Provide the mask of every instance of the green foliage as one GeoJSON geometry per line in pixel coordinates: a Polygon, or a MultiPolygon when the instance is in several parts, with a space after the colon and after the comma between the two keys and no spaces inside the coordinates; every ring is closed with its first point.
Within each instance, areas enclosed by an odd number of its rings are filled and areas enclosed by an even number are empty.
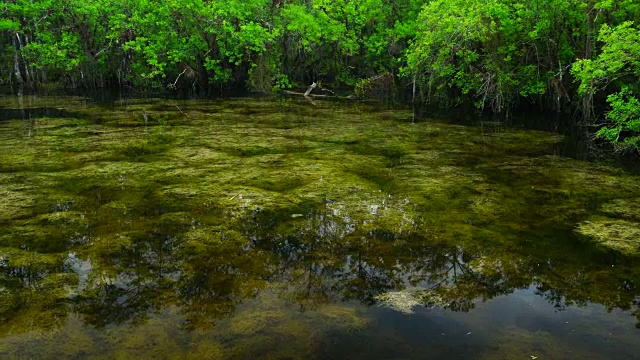
{"type": "Polygon", "coordinates": [[[326,0],[315,2],[311,5],[291,3],[285,6],[282,11],[285,31],[283,40],[285,50],[283,59],[289,78],[304,82],[326,79],[328,83],[339,83],[354,85],[357,78],[366,78],[382,72],[396,72],[401,62],[400,54],[408,38],[412,35],[412,24],[414,24],[421,1],[395,1],[391,2],[378,0],[358,1],[343,1],[326,0]]]}
{"type": "Polygon", "coordinates": [[[282,3],[276,0],[229,0],[212,2],[200,0],[174,0],[161,2],[146,0],[97,0],[56,2],[52,0],[18,0],[7,3],[2,9],[0,31],[5,36],[3,45],[15,51],[17,59],[9,54],[0,60],[4,69],[14,69],[14,59],[29,84],[62,80],[70,86],[94,86],[95,81],[151,87],[160,85],[169,87],[237,85],[244,81],[251,90],[267,92],[273,88],[286,88],[298,83],[307,84],[311,81],[323,81],[327,84],[353,84],[357,78],[364,78],[387,71],[395,73],[401,61],[399,56],[408,39],[412,36],[413,25],[422,1],[413,0],[391,1],[384,0],[350,1],[325,0],[313,2],[298,1],[282,3]]]}
{"type": "Polygon", "coordinates": [[[628,87],[624,87],[620,92],[608,96],[607,100],[610,105],[612,110],[607,113],[607,118],[613,123],[611,126],[601,128],[597,133],[597,135],[615,144],[619,144],[622,135],[623,139],[622,142],[633,147],[637,150],[640,149],[640,101],[637,97],[633,96],[628,87]]]}
{"type": "Polygon", "coordinates": [[[598,131],[597,136],[618,145],[637,148],[638,99],[640,72],[640,34],[631,21],[640,17],[640,6],[634,1],[608,1],[560,0],[527,2],[515,0],[464,1],[459,0],[438,0],[427,2],[420,13],[416,33],[405,53],[407,64],[402,71],[407,78],[417,81],[423,97],[427,100],[447,105],[472,102],[480,109],[489,107],[496,113],[507,112],[515,104],[524,100],[530,103],[540,103],[557,110],[569,107],[581,107],[587,121],[593,111],[591,104],[594,97],[606,98],[610,108],[606,115],[611,124],[598,131]]]}
{"type": "Polygon", "coordinates": [[[640,90],[638,83],[640,79],[640,30],[634,28],[632,22],[625,22],[613,28],[605,24],[600,31],[598,40],[604,43],[602,50],[598,57],[592,60],[588,59],[577,61],[572,70],[580,84],[579,90],[585,97],[610,92],[606,99],[611,109],[605,114],[610,123],[600,129],[596,135],[618,146],[629,147],[636,150],[640,150],[640,101],[638,97],[640,90]]]}
{"type": "Polygon", "coordinates": [[[156,2],[147,0],[128,1],[124,0],[113,1],[95,0],[81,1],[71,0],[66,4],[42,0],[33,2],[21,1],[10,3],[5,7],[0,30],[4,33],[17,32],[17,37],[24,41],[14,46],[20,53],[26,75],[30,75],[31,66],[47,72],[50,77],[75,77],[80,70],[82,77],[106,76],[146,86],[160,83],[173,84],[183,75],[190,83],[207,82],[221,83],[232,80],[231,74],[239,68],[247,68],[257,55],[263,54],[280,32],[267,24],[267,1],[229,1],[212,3],[198,0],[156,2]]]}
{"type": "Polygon", "coordinates": [[[473,99],[480,108],[491,107],[494,112],[507,111],[518,97],[537,99],[546,94],[550,83],[555,80],[562,81],[564,68],[573,60],[577,50],[567,46],[572,35],[567,28],[581,21],[583,14],[571,9],[571,2],[563,0],[525,2],[514,0],[471,1],[453,0],[430,1],[420,14],[418,32],[406,53],[407,63],[404,74],[420,79],[426,97],[444,100],[454,97],[473,99]]]}
{"type": "Polygon", "coordinates": [[[355,85],[354,88],[355,95],[360,96],[366,96],[371,95],[377,92],[382,93],[388,95],[393,88],[393,76],[389,73],[384,73],[374,77],[358,80],[355,85]]]}

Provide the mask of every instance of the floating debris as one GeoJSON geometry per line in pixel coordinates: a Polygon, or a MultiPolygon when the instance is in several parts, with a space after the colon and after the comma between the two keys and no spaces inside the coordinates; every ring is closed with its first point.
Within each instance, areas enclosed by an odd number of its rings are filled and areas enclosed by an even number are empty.
{"type": "Polygon", "coordinates": [[[391,292],[387,292],[373,297],[380,302],[378,306],[385,307],[406,314],[414,314],[414,307],[421,306],[431,308],[437,307],[446,308],[449,304],[444,298],[433,290],[417,289],[404,289],[406,290],[391,292]]]}
{"type": "Polygon", "coordinates": [[[421,305],[421,303],[415,295],[415,293],[406,291],[400,291],[396,292],[389,292],[381,294],[374,298],[380,302],[379,306],[381,306],[389,308],[405,314],[410,314],[414,313],[413,308],[417,306],[421,305]]]}

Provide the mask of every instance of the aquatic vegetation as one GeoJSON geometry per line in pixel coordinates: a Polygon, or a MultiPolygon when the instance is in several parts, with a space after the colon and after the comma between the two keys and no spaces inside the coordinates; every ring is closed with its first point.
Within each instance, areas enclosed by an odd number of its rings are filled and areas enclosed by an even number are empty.
{"type": "Polygon", "coordinates": [[[281,321],[281,320],[286,314],[282,312],[272,311],[261,311],[256,313],[240,314],[234,318],[231,324],[230,331],[235,334],[240,334],[244,336],[251,336],[256,334],[256,333],[274,326],[276,324],[281,321]]]}
{"type": "Polygon", "coordinates": [[[3,188],[0,192],[0,222],[4,222],[10,220],[15,219],[29,215],[35,205],[35,199],[24,192],[21,188],[16,186],[13,191],[7,186],[6,188],[3,183],[3,188]]]}
{"type": "MultiPolygon", "coordinates": [[[[109,357],[175,356],[180,357],[241,358],[269,355],[278,358],[330,355],[333,344],[343,341],[365,344],[378,332],[376,316],[402,316],[402,323],[455,312],[481,312],[481,303],[534,286],[552,306],[567,307],[596,303],[637,314],[636,290],[630,285],[640,281],[635,260],[640,186],[636,176],[619,168],[553,155],[553,148],[563,137],[543,132],[504,127],[462,126],[434,120],[411,122],[412,112],[359,103],[306,102],[291,99],[206,101],[123,100],[106,106],[69,98],[64,110],[78,116],[40,117],[30,124],[13,118],[0,122],[0,315],[0,355],[13,356],[31,341],[40,349],[80,331],[79,342],[57,347],[56,354],[96,354],[107,348],[109,357]]],[[[26,107],[60,107],[58,99],[32,98],[26,107]]],[[[385,338],[411,355],[416,344],[398,336],[385,338]]],[[[15,106],[1,97],[0,105],[15,106]]]]}
{"type": "Polygon", "coordinates": [[[601,210],[610,216],[614,216],[634,221],[640,221],[640,199],[634,198],[627,198],[625,199],[616,199],[608,203],[603,205],[601,210]]]}
{"type": "Polygon", "coordinates": [[[600,209],[605,216],[599,215],[592,216],[577,226],[575,231],[587,238],[591,239],[601,246],[629,255],[637,255],[640,251],[640,208],[636,199],[632,198],[627,198],[623,199],[615,199],[602,205],[600,209]]]}
{"type": "Polygon", "coordinates": [[[634,255],[640,253],[640,224],[637,222],[633,222],[625,220],[604,218],[594,218],[580,224],[575,231],[581,234],[592,238],[599,244],[605,247],[621,252],[625,254],[634,255]]]}
{"type": "Polygon", "coordinates": [[[570,357],[574,357],[582,359],[604,359],[602,356],[584,349],[573,349],[570,345],[558,339],[552,333],[541,331],[529,331],[519,328],[511,327],[504,330],[503,335],[496,339],[495,349],[480,353],[479,359],[493,360],[510,359],[516,357],[533,360],[535,359],[554,358],[563,354],[570,354],[570,357]]]}
{"type": "Polygon", "coordinates": [[[400,312],[406,314],[412,314],[414,307],[422,305],[419,296],[413,291],[403,290],[405,291],[390,292],[384,293],[376,296],[375,299],[379,301],[381,305],[400,312]]]}
{"type": "Polygon", "coordinates": [[[217,360],[226,358],[226,352],[222,345],[209,339],[197,342],[193,345],[193,349],[190,349],[188,353],[183,355],[185,358],[197,360],[198,359],[217,360]]]}

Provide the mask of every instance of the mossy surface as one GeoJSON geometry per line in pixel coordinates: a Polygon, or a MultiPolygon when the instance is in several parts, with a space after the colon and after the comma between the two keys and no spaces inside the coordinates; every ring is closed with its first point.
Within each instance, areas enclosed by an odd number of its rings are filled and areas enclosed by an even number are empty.
{"type": "MultiPolygon", "coordinates": [[[[372,104],[275,99],[267,100],[181,101],[158,99],[123,99],[109,104],[93,103],[83,98],[3,97],[0,107],[25,110],[26,118],[0,119],[0,357],[40,357],[45,348],[45,357],[166,358],[313,358],[385,356],[422,357],[427,343],[436,355],[449,351],[438,342],[441,330],[430,333],[431,343],[415,338],[405,330],[417,331],[426,325],[414,322],[422,315],[435,322],[456,312],[481,312],[481,303],[532,287],[554,307],[603,305],[638,317],[640,206],[640,183],[636,175],[613,166],[576,160],[554,154],[554,147],[564,139],[556,134],[512,128],[456,125],[431,119],[413,123],[411,112],[372,104]],[[378,313],[400,316],[397,335],[383,333],[378,313]]],[[[537,349],[537,330],[512,336],[491,333],[470,348],[497,358],[516,348],[525,355],[537,349]]],[[[551,357],[581,344],[580,339],[545,341],[555,347],[541,354],[551,357]]],[[[597,325],[608,323],[604,315],[597,325]]],[[[456,327],[451,317],[446,326],[456,327]]]]}

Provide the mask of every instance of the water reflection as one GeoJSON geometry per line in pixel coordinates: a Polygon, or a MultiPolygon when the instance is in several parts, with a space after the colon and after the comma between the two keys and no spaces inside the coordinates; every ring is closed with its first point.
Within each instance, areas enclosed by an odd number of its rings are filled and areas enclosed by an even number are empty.
{"type": "Polygon", "coordinates": [[[281,297],[302,310],[311,309],[336,301],[356,301],[372,306],[380,294],[408,289],[429,290],[429,297],[422,295],[423,306],[434,306],[432,299],[437,296],[437,305],[453,311],[470,311],[477,302],[534,286],[537,293],[559,309],[569,306],[583,306],[592,302],[629,311],[640,319],[638,304],[640,273],[637,261],[614,254],[607,254],[588,244],[549,247],[531,242],[518,248],[493,243],[471,247],[450,245],[443,230],[433,231],[417,218],[401,230],[384,226],[384,217],[363,220],[339,202],[305,204],[282,210],[251,210],[238,217],[223,218],[217,226],[189,223],[186,214],[170,213],[146,218],[147,226],[124,235],[116,228],[112,237],[105,239],[92,233],[109,219],[92,219],[90,226],[63,232],[62,239],[48,237],[47,241],[63,240],[70,233],[85,232],[89,240],[81,246],[70,243],[68,256],[25,245],[4,249],[0,265],[2,269],[2,316],[5,334],[32,331],[34,326],[46,329],[62,325],[70,311],[80,316],[86,324],[100,328],[129,321],[139,322],[168,307],[178,306],[187,319],[186,327],[192,330],[209,326],[217,320],[231,315],[236,307],[253,298],[273,283],[281,297]]]}

